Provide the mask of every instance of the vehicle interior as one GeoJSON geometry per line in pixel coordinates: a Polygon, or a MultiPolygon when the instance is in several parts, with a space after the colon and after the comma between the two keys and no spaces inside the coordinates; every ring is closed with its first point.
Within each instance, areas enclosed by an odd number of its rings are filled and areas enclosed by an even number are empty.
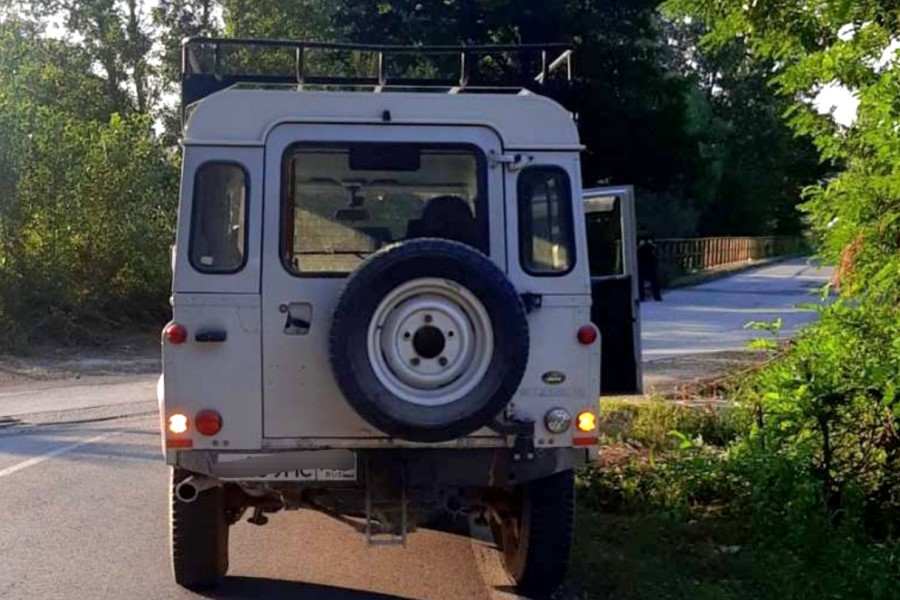
{"type": "Polygon", "coordinates": [[[380,148],[375,145],[360,144],[339,146],[304,146],[293,149],[286,161],[287,192],[285,202],[285,263],[298,272],[348,273],[370,254],[392,243],[420,237],[438,237],[455,240],[484,250],[486,246],[484,215],[479,203],[482,174],[476,154],[470,149],[422,149],[411,147],[380,148]],[[383,153],[392,150],[394,154],[386,157],[383,153]]]}

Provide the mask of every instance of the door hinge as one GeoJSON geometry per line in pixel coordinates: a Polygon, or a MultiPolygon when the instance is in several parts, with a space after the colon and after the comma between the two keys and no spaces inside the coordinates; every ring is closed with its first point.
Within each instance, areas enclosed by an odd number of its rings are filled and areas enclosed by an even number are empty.
{"type": "Polygon", "coordinates": [[[502,165],[506,165],[507,169],[514,172],[522,169],[533,161],[534,157],[530,155],[518,154],[503,154],[493,150],[489,152],[488,159],[492,168],[502,165]]]}

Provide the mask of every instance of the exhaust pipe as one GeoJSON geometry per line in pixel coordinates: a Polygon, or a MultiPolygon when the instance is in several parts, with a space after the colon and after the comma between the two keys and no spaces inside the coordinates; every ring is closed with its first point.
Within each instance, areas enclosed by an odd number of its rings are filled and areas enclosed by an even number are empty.
{"type": "Polygon", "coordinates": [[[200,495],[204,491],[219,485],[219,480],[211,477],[203,476],[191,476],[178,484],[175,488],[175,497],[180,501],[186,503],[194,502],[200,495]]]}

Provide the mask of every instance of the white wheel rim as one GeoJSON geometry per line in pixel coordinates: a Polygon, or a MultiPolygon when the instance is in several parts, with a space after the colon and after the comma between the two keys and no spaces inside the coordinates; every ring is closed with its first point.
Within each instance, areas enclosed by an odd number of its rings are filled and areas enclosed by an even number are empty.
{"type": "Polygon", "coordinates": [[[455,282],[437,278],[422,278],[407,282],[393,290],[379,303],[370,322],[367,338],[368,358],[378,380],[397,398],[421,406],[439,406],[452,403],[465,396],[481,381],[488,369],[494,349],[493,331],[489,315],[483,305],[469,290],[455,282]]]}

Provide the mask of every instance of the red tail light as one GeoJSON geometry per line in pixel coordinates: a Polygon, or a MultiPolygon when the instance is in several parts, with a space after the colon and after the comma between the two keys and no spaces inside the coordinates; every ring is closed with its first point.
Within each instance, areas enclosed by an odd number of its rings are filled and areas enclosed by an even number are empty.
{"type": "Polygon", "coordinates": [[[598,336],[597,329],[591,325],[584,325],[577,330],[577,338],[580,343],[584,345],[591,345],[596,341],[598,336]]]}
{"type": "Polygon", "coordinates": [[[194,426],[197,431],[203,435],[208,436],[216,435],[221,430],[222,424],[221,416],[216,411],[210,410],[202,410],[194,417],[194,426]]]}
{"type": "Polygon", "coordinates": [[[183,326],[175,322],[171,322],[163,329],[163,336],[170,344],[181,344],[187,341],[188,335],[187,329],[183,326]]]}

